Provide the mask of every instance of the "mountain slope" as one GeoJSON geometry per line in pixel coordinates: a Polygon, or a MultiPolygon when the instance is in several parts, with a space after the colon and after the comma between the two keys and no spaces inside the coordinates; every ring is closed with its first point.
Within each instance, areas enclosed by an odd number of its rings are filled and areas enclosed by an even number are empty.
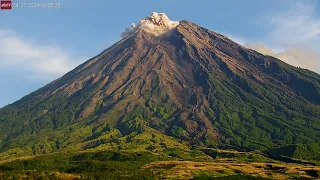
{"type": "Polygon", "coordinates": [[[103,148],[115,149],[120,148],[137,148],[151,150],[160,150],[177,147],[186,148],[190,145],[198,145],[228,147],[250,150],[265,150],[283,145],[320,143],[320,76],[308,70],[293,67],[271,56],[265,56],[255,51],[242,47],[221,34],[208,30],[188,21],[180,21],[179,25],[161,36],[157,36],[139,28],[97,56],[89,60],[55,81],[12,104],[0,109],[0,151],[10,155],[22,153],[31,154],[47,153],[69,148],[78,149],[103,148]]]}

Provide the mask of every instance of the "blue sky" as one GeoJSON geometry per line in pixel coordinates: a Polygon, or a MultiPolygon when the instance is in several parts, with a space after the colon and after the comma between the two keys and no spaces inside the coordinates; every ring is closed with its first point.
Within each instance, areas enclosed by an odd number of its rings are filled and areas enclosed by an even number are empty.
{"type": "MultiPolygon", "coordinates": [[[[57,78],[100,52],[119,40],[121,32],[132,23],[136,23],[154,11],[166,13],[171,20],[189,20],[209,29],[216,31],[228,36],[240,44],[257,50],[263,53],[276,56],[291,64],[320,72],[320,51],[320,2],[315,0],[258,0],[204,0],[200,1],[188,0],[163,0],[159,1],[141,0],[134,1],[112,0],[97,0],[93,1],[75,0],[57,0],[61,4],[59,8],[15,8],[10,11],[0,10],[0,108],[17,100],[57,78]]],[[[34,0],[29,2],[52,2],[54,1],[34,0]]],[[[27,2],[19,0],[13,0],[13,3],[27,2]]]]}

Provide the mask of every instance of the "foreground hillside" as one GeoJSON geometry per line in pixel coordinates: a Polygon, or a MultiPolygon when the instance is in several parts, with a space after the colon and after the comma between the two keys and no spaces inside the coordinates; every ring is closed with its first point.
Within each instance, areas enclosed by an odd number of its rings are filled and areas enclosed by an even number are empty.
{"type": "Polygon", "coordinates": [[[156,154],[148,152],[136,152],[124,151],[114,152],[110,151],[88,152],[80,152],[75,154],[65,153],[58,153],[49,155],[25,158],[16,160],[11,162],[0,162],[0,179],[59,179],[63,180],[68,179],[229,179],[233,180],[264,179],[310,179],[320,177],[320,167],[308,164],[286,163],[269,159],[260,154],[221,150],[209,149],[205,149],[206,152],[210,152],[211,156],[204,153],[200,150],[194,150],[190,152],[195,161],[188,161],[188,156],[182,152],[172,152],[165,154],[156,154]]]}

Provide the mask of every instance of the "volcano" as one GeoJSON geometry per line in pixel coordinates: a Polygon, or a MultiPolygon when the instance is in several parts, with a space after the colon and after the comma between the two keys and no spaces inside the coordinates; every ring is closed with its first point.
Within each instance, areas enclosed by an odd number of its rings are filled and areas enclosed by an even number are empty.
{"type": "Polygon", "coordinates": [[[267,151],[271,149],[298,144],[306,146],[320,146],[320,75],[312,71],[291,66],[276,58],[262,54],[237,44],[227,37],[199,26],[194,23],[184,20],[178,22],[172,21],[164,14],[154,13],[122,34],[121,40],[60,78],[14,103],[0,109],[0,147],[1,157],[5,158],[8,154],[21,155],[45,154],[65,150],[110,149],[114,150],[125,149],[139,149],[157,152],[170,148],[188,149],[197,146],[267,151]]]}

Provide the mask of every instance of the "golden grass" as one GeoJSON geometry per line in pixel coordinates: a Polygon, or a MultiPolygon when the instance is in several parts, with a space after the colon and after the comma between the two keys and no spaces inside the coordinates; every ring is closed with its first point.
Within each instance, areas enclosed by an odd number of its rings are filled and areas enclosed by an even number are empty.
{"type": "Polygon", "coordinates": [[[246,163],[206,162],[180,161],[158,161],[160,162],[155,162],[142,166],[146,169],[150,169],[161,178],[187,179],[192,178],[194,174],[198,174],[204,172],[214,174],[218,174],[215,176],[223,176],[237,174],[241,173],[250,175],[276,179],[288,179],[293,176],[312,178],[312,177],[306,174],[305,170],[316,170],[320,171],[320,167],[318,166],[305,165],[295,164],[289,164],[267,163],[246,163]]]}
{"type": "Polygon", "coordinates": [[[0,160],[0,165],[15,161],[16,160],[25,160],[32,159],[38,156],[35,156],[37,155],[33,156],[29,156],[21,157],[11,158],[4,160],[0,160]]]}
{"type": "Polygon", "coordinates": [[[52,172],[54,173],[50,173],[50,175],[54,175],[54,177],[55,177],[62,180],[67,180],[80,179],[81,177],[80,175],[72,174],[57,172],[52,172]]]}
{"type": "Polygon", "coordinates": [[[3,174],[0,171],[0,179],[5,179],[3,178],[10,180],[16,180],[14,179],[25,180],[23,179],[28,180],[33,178],[40,179],[51,179],[68,180],[81,179],[81,176],[76,174],[63,173],[59,172],[40,172],[32,171],[28,171],[24,173],[31,173],[38,176],[35,177],[33,176],[30,177],[30,176],[26,174],[21,174],[19,173],[15,174],[19,177],[8,177],[3,174]]]}

